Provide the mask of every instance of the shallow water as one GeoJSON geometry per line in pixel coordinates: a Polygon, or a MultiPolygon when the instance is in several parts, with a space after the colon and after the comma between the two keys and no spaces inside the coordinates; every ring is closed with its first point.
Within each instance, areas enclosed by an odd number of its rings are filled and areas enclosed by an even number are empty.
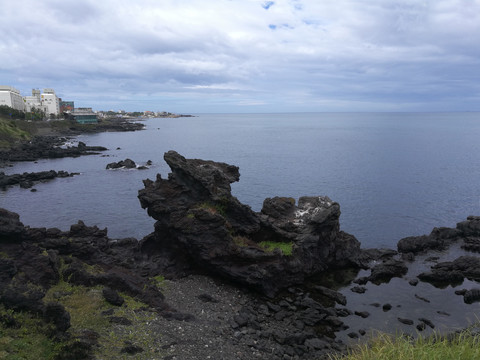
{"type": "MultiPolygon", "coordinates": [[[[416,286],[409,285],[409,280],[414,279],[421,273],[429,271],[431,266],[438,262],[451,261],[463,255],[474,255],[461,249],[459,244],[455,244],[448,251],[436,252],[429,252],[428,255],[417,256],[414,262],[408,264],[409,272],[402,278],[393,278],[387,283],[376,285],[369,282],[364,286],[368,290],[363,294],[354,293],[350,289],[357,284],[351,284],[339,290],[348,298],[346,307],[352,311],[368,311],[371,315],[365,319],[355,315],[341,318],[350,329],[337,334],[339,338],[348,343],[353,343],[357,341],[349,338],[346,334],[363,329],[370,331],[370,335],[374,335],[377,331],[393,333],[403,333],[415,336],[421,334],[425,336],[434,332],[445,333],[466,328],[479,320],[480,310],[480,303],[465,304],[462,296],[456,295],[455,291],[461,289],[470,289],[478,287],[478,283],[465,279],[463,283],[456,286],[448,286],[442,289],[420,280],[416,286]],[[428,327],[421,332],[416,329],[416,325],[420,323],[419,318],[425,318],[434,323],[435,329],[428,327]],[[406,325],[399,322],[398,317],[414,320],[414,325],[406,325]],[[393,306],[390,311],[383,311],[382,306],[387,303],[393,306]],[[434,261],[426,261],[427,258],[439,256],[439,259],[434,261]],[[371,304],[380,304],[379,308],[371,304]]],[[[369,271],[361,271],[358,276],[369,276],[369,271]]]]}

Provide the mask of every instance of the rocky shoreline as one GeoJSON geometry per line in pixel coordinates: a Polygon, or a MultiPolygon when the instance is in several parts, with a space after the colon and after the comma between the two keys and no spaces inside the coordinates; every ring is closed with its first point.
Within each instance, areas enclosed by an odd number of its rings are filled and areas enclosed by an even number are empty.
{"type": "Polygon", "coordinates": [[[84,142],[79,142],[77,146],[64,146],[68,142],[70,137],[85,133],[94,133],[110,131],[114,131],[118,132],[143,130],[145,124],[120,119],[101,123],[84,125],[75,123],[68,123],[62,122],[63,126],[58,126],[56,121],[45,123],[35,124],[35,130],[36,134],[28,141],[23,141],[17,144],[12,144],[11,149],[4,149],[0,151],[0,167],[4,166],[11,162],[30,161],[35,161],[41,159],[48,159],[68,157],[76,157],[86,155],[95,155],[108,149],[101,146],[87,146],[84,142]]]}
{"type": "Polygon", "coordinates": [[[31,188],[36,183],[40,182],[44,182],[52,180],[58,177],[61,178],[70,177],[80,174],[78,173],[69,173],[65,171],[57,171],[51,170],[49,171],[35,172],[19,174],[7,175],[3,172],[0,172],[0,189],[4,189],[11,186],[18,185],[22,188],[31,188]]]}
{"type": "Polygon", "coordinates": [[[340,230],[340,205],[324,196],[295,199],[278,197],[265,200],[262,210],[257,213],[231,195],[230,184],[239,179],[238,168],[229,164],[186,158],[171,150],[163,157],[172,170],[167,179],[144,180],[145,188],[139,191],[140,203],[156,221],[153,233],[142,239],[109,239],[106,229],[86,226],[81,220],[67,231],[23,226],[17,214],[0,209],[0,324],[5,329],[23,326],[12,313],[23,311],[33,314],[49,329],[49,338],[61,345],[57,358],[68,353],[71,359],[93,358],[109,345],[107,337],[122,339],[109,353],[112,359],[125,353],[139,359],[323,359],[334,353],[346,351],[349,342],[368,334],[371,329],[368,321],[387,315],[394,318],[400,329],[429,332],[439,325],[426,315],[413,317],[414,311],[401,312],[398,293],[382,293],[375,302],[370,300],[375,288],[401,281],[409,284],[403,291],[427,308],[431,307],[443,317],[446,311],[419,291],[422,284],[433,284],[441,293],[452,294],[452,288],[465,282],[470,288],[455,289],[456,295],[467,306],[474,306],[480,299],[480,290],[474,285],[480,278],[480,259],[475,254],[480,250],[480,217],[470,216],[454,228],[435,228],[431,234],[401,239],[397,249],[362,249],[355,237],[340,230]],[[71,300],[80,290],[98,296],[106,303],[93,317],[108,320],[108,326],[99,328],[78,324],[71,300]],[[444,261],[437,255],[447,253],[453,246],[469,253],[444,261]],[[419,259],[426,271],[412,272],[419,259]],[[144,304],[128,313],[134,301],[144,304]],[[368,300],[368,310],[360,305],[368,300]]]}

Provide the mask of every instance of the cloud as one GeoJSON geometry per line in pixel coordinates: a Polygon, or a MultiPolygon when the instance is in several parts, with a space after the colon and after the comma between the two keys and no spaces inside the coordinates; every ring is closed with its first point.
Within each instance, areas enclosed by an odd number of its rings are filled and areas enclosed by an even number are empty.
{"type": "Polygon", "coordinates": [[[53,87],[67,98],[79,97],[87,105],[103,108],[99,99],[108,100],[113,108],[114,99],[122,99],[116,106],[135,108],[136,101],[143,106],[169,103],[180,108],[166,110],[195,112],[199,109],[223,112],[245,110],[247,103],[256,111],[300,111],[308,107],[309,111],[325,110],[397,109],[408,103],[408,109],[435,110],[439,107],[455,110],[478,110],[480,48],[477,43],[480,32],[480,2],[472,0],[415,1],[411,0],[327,1],[282,0],[274,1],[246,0],[223,0],[208,2],[204,0],[164,1],[145,0],[129,1],[18,0],[2,4],[0,22],[0,77],[5,84],[15,86],[26,94],[34,87],[53,87]]]}

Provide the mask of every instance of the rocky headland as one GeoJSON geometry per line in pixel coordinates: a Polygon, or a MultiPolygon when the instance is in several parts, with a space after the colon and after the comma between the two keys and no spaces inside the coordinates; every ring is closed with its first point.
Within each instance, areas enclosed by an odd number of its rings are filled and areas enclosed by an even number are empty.
{"type": "MultiPolygon", "coordinates": [[[[355,339],[369,333],[368,319],[390,314],[400,326],[425,331],[439,325],[426,316],[408,317],[400,314],[398,293],[382,294],[382,302],[370,303],[370,312],[360,308],[354,300],[371,295],[374,288],[398,280],[408,282],[409,295],[427,307],[437,306],[418,291],[420,284],[432,283],[451,295],[450,285],[480,279],[480,262],[474,252],[480,249],[480,217],[471,216],[453,228],[437,228],[429,235],[400,239],[397,249],[362,249],[355,237],[340,230],[340,205],[325,196],[303,197],[298,200],[279,197],[266,199],[261,212],[254,212],[231,194],[230,184],[239,180],[239,167],[217,162],[186,158],[170,150],[163,157],[172,170],[167,179],[146,180],[138,195],[141,204],[156,221],[153,233],[142,239],[109,239],[106,229],[86,226],[81,220],[67,231],[23,226],[18,215],[4,209],[0,210],[0,328],[12,333],[30,323],[19,313],[30,313],[50,341],[56,344],[55,357],[76,359],[127,356],[138,359],[322,359],[333,353],[346,351],[347,339],[355,339]],[[442,262],[440,256],[431,267],[432,256],[445,253],[454,245],[470,254],[442,262]],[[426,270],[413,277],[411,270],[417,259],[423,259],[428,255],[426,270]],[[353,329],[349,319],[358,319],[363,326],[353,329]],[[88,298],[89,307],[80,307],[83,298],[88,298]]],[[[456,291],[466,306],[480,300],[480,290],[473,286],[456,291]]],[[[443,308],[434,308],[438,312],[446,313],[443,308]]]]}

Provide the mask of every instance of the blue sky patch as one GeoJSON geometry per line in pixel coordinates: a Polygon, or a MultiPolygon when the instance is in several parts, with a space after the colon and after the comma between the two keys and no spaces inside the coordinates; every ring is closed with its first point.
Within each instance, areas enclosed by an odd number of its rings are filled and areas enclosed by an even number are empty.
{"type": "Polygon", "coordinates": [[[276,3],[273,1],[265,1],[262,5],[263,8],[267,10],[276,3]]]}

